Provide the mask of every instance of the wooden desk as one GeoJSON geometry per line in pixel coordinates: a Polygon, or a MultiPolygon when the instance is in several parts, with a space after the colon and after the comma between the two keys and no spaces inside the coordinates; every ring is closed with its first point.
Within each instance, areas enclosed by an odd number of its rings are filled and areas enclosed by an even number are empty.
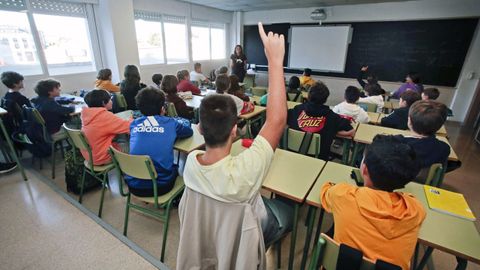
{"type": "MultiPolygon", "coordinates": [[[[419,232],[419,241],[431,249],[435,248],[473,262],[480,265],[480,236],[475,226],[474,222],[438,212],[430,209],[426,200],[423,185],[411,182],[401,191],[413,194],[423,205],[427,215],[419,232]]],[[[320,197],[320,190],[323,184],[327,182],[356,184],[351,178],[350,173],[355,168],[331,162],[328,161],[306,199],[306,203],[311,206],[317,208],[321,208],[320,197]]],[[[426,262],[428,257],[421,260],[426,262]]],[[[308,246],[306,245],[308,255],[308,246]]]]}
{"type": "Polygon", "coordinates": [[[380,113],[372,112],[367,112],[369,119],[369,123],[375,124],[376,125],[380,124],[380,115],[381,115],[380,113]]]}
{"type": "Polygon", "coordinates": [[[205,144],[204,138],[200,133],[198,129],[198,125],[192,125],[193,133],[192,137],[177,140],[174,145],[174,149],[182,153],[188,154],[189,153],[193,151],[203,147],[205,144]]]}
{"type": "Polygon", "coordinates": [[[289,265],[288,269],[293,269],[294,258],[297,229],[299,207],[301,203],[303,203],[310,189],[324,166],[326,162],[320,159],[317,159],[280,149],[277,149],[267,175],[264,180],[263,188],[272,192],[288,198],[296,202],[294,210],[294,221],[291,241],[289,261],[289,265]]]}
{"type": "Polygon", "coordinates": [[[261,106],[255,106],[254,110],[250,113],[244,114],[239,116],[240,119],[242,119],[246,120],[246,126],[247,130],[246,135],[247,138],[253,138],[253,134],[251,128],[252,124],[255,122],[259,122],[262,124],[264,120],[266,108],[261,106]]]}
{"type": "MultiPolygon", "coordinates": [[[[443,126],[442,124],[442,126],[436,133],[437,137],[438,136],[448,137],[447,131],[444,124],[443,126]]],[[[381,115],[380,113],[380,116],[378,120],[378,124],[380,124],[382,119],[390,114],[386,114],[382,113],[381,115]]]]}
{"type": "Polygon", "coordinates": [[[199,108],[202,100],[205,97],[203,96],[193,95],[192,99],[188,99],[184,100],[187,106],[193,108],[199,108]]]}
{"type": "Polygon", "coordinates": [[[255,106],[254,111],[251,112],[246,114],[240,115],[239,118],[244,119],[246,120],[251,119],[257,116],[266,111],[266,107],[259,106],[255,106]]]}
{"type": "Polygon", "coordinates": [[[387,109],[391,110],[399,108],[399,100],[393,100],[393,99],[389,101],[385,101],[384,104],[384,108],[387,109]]]}
{"type": "MultiPolygon", "coordinates": [[[[379,126],[364,124],[360,124],[355,135],[354,140],[356,142],[364,144],[371,144],[374,138],[377,134],[394,135],[399,135],[410,136],[413,134],[407,130],[401,130],[390,128],[379,126]]],[[[437,136],[437,140],[438,139],[446,143],[450,146],[450,154],[448,159],[453,161],[457,161],[459,160],[457,155],[446,138],[442,136],[437,136]]]]}
{"type": "Polygon", "coordinates": [[[132,118],[133,116],[133,111],[131,110],[126,110],[126,111],[115,113],[115,115],[125,120],[128,120],[132,118]]]}
{"type": "MultiPolygon", "coordinates": [[[[5,109],[0,107],[0,128],[6,141],[12,156],[18,167],[19,168],[23,178],[26,182],[28,180],[23,167],[17,155],[16,151],[9,135],[3,123],[3,120],[1,116],[5,115],[8,113],[5,109]]],[[[10,157],[5,156],[4,158],[7,162],[9,158],[10,157]]]]}
{"type": "Polygon", "coordinates": [[[292,109],[296,106],[301,104],[303,103],[291,101],[287,101],[287,109],[292,109]]]}

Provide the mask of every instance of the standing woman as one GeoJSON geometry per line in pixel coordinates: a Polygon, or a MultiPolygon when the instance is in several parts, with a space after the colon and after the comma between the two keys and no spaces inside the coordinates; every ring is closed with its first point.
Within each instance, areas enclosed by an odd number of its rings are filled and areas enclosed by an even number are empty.
{"type": "Polygon", "coordinates": [[[236,45],[233,53],[230,58],[230,66],[232,69],[232,74],[236,75],[239,79],[240,82],[243,82],[246,72],[247,59],[244,53],[243,54],[243,49],[241,45],[236,45]]]}
{"type": "Polygon", "coordinates": [[[135,98],[138,93],[141,89],[146,87],[146,85],[140,82],[140,76],[138,68],[134,65],[126,65],[124,71],[124,80],[120,84],[120,90],[125,99],[127,103],[127,110],[136,110],[135,98]]]}

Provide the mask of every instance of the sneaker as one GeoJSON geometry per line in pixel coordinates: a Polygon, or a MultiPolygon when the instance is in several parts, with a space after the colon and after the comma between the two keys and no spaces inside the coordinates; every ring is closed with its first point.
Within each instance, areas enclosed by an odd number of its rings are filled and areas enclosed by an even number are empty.
{"type": "Polygon", "coordinates": [[[0,173],[5,173],[9,172],[13,170],[17,167],[17,164],[15,163],[1,163],[0,161],[0,173]]]}

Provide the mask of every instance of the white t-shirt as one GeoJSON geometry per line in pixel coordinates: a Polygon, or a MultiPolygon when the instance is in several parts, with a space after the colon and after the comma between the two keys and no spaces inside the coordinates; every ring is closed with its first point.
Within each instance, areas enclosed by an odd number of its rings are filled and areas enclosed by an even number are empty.
{"type": "Polygon", "coordinates": [[[205,81],[207,78],[202,73],[198,73],[195,71],[191,71],[190,74],[190,80],[193,81],[200,81],[198,82],[205,81]]]}
{"type": "Polygon", "coordinates": [[[332,109],[335,113],[352,117],[356,122],[363,123],[368,123],[369,119],[368,115],[361,107],[356,104],[351,104],[344,101],[344,102],[341,103],[337,105],[332,109]]]}
{"type": "Polygon", "coordinates": [[[267,214],[265,206],[260,196],[260,189],[270,166],[274,153],[272,148],[266,139],[259,135],[256,138],[252,146],[236,156],[229,155],[214,164],[205,166],[198,162],[197,156],[204,153],[204,151],[197,150],[188,155],[183,174],[185,185],[189,188],[212,198],[224,202],[243,203],[247,202],[251,204],[256,214],[260,219],[263,227],[267,219],[267,214]]]}
{"type": "Polygon", "coordinates": [[[376,96],[369,96],[364,98],[360,98],[358,102],[363,103],[377,104],[377,113],[382,113],[382,112],[384,105],[384,100],[382,95],[378,95],[376,96]]]}

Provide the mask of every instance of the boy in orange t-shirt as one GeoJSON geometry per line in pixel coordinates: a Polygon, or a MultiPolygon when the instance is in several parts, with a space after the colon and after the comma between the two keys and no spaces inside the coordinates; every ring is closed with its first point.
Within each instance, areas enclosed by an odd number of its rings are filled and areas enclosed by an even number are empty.
{"type": "Polygon", "coordinates": [[[374,260],[380,259],[386,262],[400,266],[403,270],[409,269],[411,257],[414,251],[420,227],[426,215],[425,211],[419,201],[410,194],[393,191],[402,188],[418,174],[420,166],[416,159],[414,149],[401,141],[398,137],[393,136],[377,135],[366,151],[360,169],[364,182],[365,187],[358,187],[344,183],[339,184],[325,183],[321,190],[321,197],[322,207],[328,212],[332,213],[334,218],[334,240],[362,251],[365,257],[374,260]]]}

